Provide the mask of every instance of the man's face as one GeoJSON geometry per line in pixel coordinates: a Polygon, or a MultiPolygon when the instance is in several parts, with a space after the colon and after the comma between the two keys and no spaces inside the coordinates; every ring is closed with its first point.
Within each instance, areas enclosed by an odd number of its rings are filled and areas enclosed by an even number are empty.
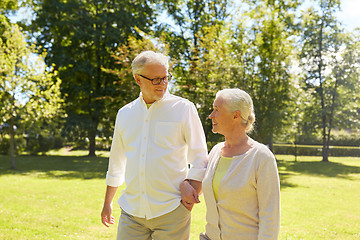
{"type": "Polygon", "coordinates": [[[159,85],[153,85],[152,81],[151,81],[145,78],[153,79],[156,78],[161,78],[166,77],[168,73],[166,67],[160,64],[156,63],[153,64],[150,64],[146,65],[140,75],[136,73],[135,78],[137,83],[140,87],[144,100],[147,104],[150,104],[161,99],[164,95],[167,89],[168,83],[164,81],[161,81],[159,85]]]}

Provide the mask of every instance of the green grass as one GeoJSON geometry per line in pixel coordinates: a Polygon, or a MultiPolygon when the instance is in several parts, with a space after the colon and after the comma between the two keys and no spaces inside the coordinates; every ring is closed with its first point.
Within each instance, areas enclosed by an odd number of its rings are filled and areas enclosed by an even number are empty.
{"type": "Polygon", "coordinates": [[[294,162],[290,156],[278,156],[278,163],[281,180],[281,203],[282,217],[280,239],[360,239],[360,158],[334,157],[329,159],[332,162],[320,162],[321,157],[298,157],[298,161],[294,162]]]}
{"type": "MultiPolygon", "coordinates": [[[[100,216],[105,190],[105,175],[107,167],[108,152],[101,152],[97,158],[86,157],[86,151],[68,152],[64,150],[50,152],[48,156],[20,156],[16,158],[17,171],[10,171],[10,158],[6,156],[0,156],[0,239],[17,239],[115,239],[117,229],[114,225],[108,229],[101,224],[100,216]]],[[[322,163],[320,157],[299,157],[296,163],[293,156],[277,156],[281,182],[281,207],[282,213],[280,239],[360,239],[360,158],[330,158],[330,163],[322,163]]],[[[205,225],[205,204],[201,196],[201,203],[193,208],[192,219],[191,240],[198,239],[199,233],[204,231],[205,225]]],[[[114,201],[114,215],[117,219],[120,214],[120,209],[114,201]]],[[[119,190],[116,199],[121,195],[119,190]]]]}

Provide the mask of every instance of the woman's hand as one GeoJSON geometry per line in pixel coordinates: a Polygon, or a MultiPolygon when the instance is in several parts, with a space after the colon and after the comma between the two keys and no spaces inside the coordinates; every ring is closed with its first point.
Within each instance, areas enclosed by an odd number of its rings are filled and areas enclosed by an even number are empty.
{"type": "Polygon", "coordinates": [[[181,201],[184,206],[191,211],[195,203],[200,203],[197,191],[195,189],[191,184],[190,180],[185,179],[180,185],[181,197],[182,200],[181,201]]]}

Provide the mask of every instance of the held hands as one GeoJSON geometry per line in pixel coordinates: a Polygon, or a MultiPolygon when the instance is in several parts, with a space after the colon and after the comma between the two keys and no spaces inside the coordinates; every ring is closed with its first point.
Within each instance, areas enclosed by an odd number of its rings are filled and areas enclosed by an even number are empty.
{"type": "Polygon", "coordinates": [[[103,224],[107,227],[111,226],[110,225],[110,224],[114,224],[115,222],[115,218],[111,215],[112,213],[112,206],[111,204],[107,205],[105,203],[101,214],[101,220],[103,224]]]}
{"type": "Polygon", "coordinates": [[[180,184],[181,198],[182,199],[181,201],[184,206],[190,211],[191,211],[195,203],[200,203],[198,193],[192,185],[191,185],[189,180],[185,180],[180,184]]]}

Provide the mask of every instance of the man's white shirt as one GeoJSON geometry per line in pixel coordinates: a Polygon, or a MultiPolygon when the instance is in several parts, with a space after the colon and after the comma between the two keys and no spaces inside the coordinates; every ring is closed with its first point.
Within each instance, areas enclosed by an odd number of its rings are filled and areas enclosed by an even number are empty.
{"type": "Polygon", "coordinates": [[[163,215],[177,208],[180,204],[181,196],[179,187],[181,182],[186,178],[202,181],[208,161],[205,135],[196,109],[193,103],[183,98],[171,94],[167,92],[162,99],[154,103],[148,109],[141,94],[137,99],[121,108],[118,112],[116,119],[113,139],[110,153],[109,164],[106,180],[106,184],[113,187],[118,187],[125,182],[126,187],[118,201],[121,208],[126,212],[134,216],[150,219],[163,215]]]}

